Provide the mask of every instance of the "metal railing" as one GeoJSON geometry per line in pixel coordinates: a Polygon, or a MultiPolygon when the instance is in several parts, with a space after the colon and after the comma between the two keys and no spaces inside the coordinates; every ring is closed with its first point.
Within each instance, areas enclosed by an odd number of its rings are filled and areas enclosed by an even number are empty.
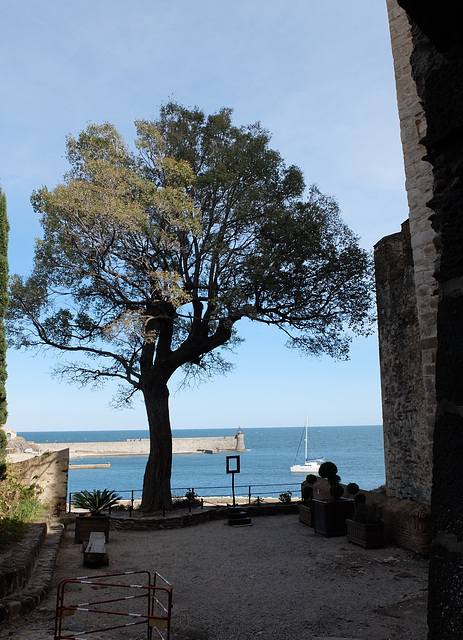
{"type": "MultiPolygon", "coordinates": [[[[278,484],[235,485],[235,498],[246,498],[249,506],[253,502],[258,505],[265,498],[272,498],[279,499],[279,496],[286,493],[291,493],[293,497],[299,496],[301,492],[301,484],[278,484]]],[[[175,487],[171,489],[173,499],[185,499],[187,493],[192,498],[194,497],[201,502],[201,508],[204,508],[204,502],[206,498],[231,498],[230,493],[230,486],[212,486],[207,487],[175,487]]],[[[142,489],[132,489],[128,490],[117,490],[116,494],[130,494],[127,498],[122,497],[122,500],[130,501],[129,508],[129,515],[131,515],[134,509],[135,500],[141,499],[142,495],[142,489]]],[[[69,493],[69,512],[72,512],[72,499],[73,493],[69,493]]],[[[190,511],[194,500],[189,500],[190,511]]]]}

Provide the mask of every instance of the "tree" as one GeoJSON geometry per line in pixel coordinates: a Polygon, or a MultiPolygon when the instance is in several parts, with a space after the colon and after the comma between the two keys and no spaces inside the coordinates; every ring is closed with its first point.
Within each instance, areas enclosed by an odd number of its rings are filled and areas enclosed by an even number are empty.
{"type": "Polygon", "coordinates": [[[61,374],[82,385],[113,378],[126,382],[129,390],[121,397],[128,401],[137,390],[143,394],[150,432],[150,452],[144,476],[142,510],[149,511],[170,507],[171,437],[168,402],[168,382],[174,372],[182,367],[186,375],[203,377],[230,368],[222,352],[236,343],[235,324],[243,318],[281,328],[290,344],[313,354],[327,353],[335,357],[347,357],[349,340],[346,330],[360,334],[369,332],[371,296],[371,262],[355,237],[341,221],[337,203],[311,186],[306,197],[303,176],[297,167],[285,165],[280,155],[269,147],[269,134],[259,125],[234,127],[229,108],[207,117],[198,107],[190,110],[170,102],[162,107],[157,121],[136,121],[136,152],[132,152],[111,124],[91,125],[76,138],[68,137],[66,150],[71,170],[53,191],[43,188],[32,194],[33,209],[41,215],[44,237],[36,243],[34,270],[28,279],[13,277],[10,294],[10,331],[16,347],[50,346],[71,354],[86,354],[86,363],[71,361],[61,367],[61,374]]]}
{"type": "Polygon", "coordinates": [[[6,355],[7,348],[5,330],[5,324],[4,320],[8,305],[8,280],[9,276],[8,263],[8,243],[9,225],[7,215],[7,208],[6,197],[0,187],[0,429],[5,427],[7,419],[7,408],[6,385],[7,374],[6,355]]]}

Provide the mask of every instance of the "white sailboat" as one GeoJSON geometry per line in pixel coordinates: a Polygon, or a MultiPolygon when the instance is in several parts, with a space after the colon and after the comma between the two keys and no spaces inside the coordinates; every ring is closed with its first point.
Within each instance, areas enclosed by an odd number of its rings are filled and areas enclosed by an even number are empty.
{"type": "Polygon", "coordinates": [[[306,415],[305,434],[305,453],[304,464],[295,464],[289,468],[292,473],[318,474],[319,466],[325,461],[324,457],[314,458],[308,458],[308,418],[306,415]]]}

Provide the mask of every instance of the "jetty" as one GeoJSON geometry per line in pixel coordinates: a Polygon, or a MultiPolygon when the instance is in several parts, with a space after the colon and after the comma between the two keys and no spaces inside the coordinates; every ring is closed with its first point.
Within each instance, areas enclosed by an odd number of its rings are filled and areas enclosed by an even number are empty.
{"type": "MultiPolygon", "coordinates": [[[[69,459],[92,457],[99,457],[133,455],[149,455],[150,438],[128,439],[124,441],[98,442],[50,443],[31,443],[39,453],[52,452],[69,449],[69,459]]],[[[235,452],[246,451],[243,432],[239,429],[234,436],[195,437],[189,438],[172,438],[172,454],[206,453],[235,452]]]]}
{"type": "Polygon", "coordinates": [[[91,469],[106,468],[110,468],[110,463],[104,463],[98,464],[100,463],[96,464],[69,464],[69,469],[91,469]]]}

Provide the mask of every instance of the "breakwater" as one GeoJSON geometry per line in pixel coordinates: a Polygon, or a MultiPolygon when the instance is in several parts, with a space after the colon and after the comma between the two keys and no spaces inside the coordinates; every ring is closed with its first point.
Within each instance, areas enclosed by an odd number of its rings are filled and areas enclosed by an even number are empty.
{"type": "MultiPolygon", "coordinates": [[[[140,438],[138,439],[128,439],[124,441],[102,442],[50,443],[30,443],[34,449],[41,453],[58,451],[64,449],[69,449],[69,458],[77,458],[134,455],[148,455],[150,443],[149,438],[140,438]]],[[[232,452],[245,451],[244,437],[242,432],[239,430],[234,436],[228,436],[177,438],[172,438],[172,454],[205,453],[232,452]]]]}

